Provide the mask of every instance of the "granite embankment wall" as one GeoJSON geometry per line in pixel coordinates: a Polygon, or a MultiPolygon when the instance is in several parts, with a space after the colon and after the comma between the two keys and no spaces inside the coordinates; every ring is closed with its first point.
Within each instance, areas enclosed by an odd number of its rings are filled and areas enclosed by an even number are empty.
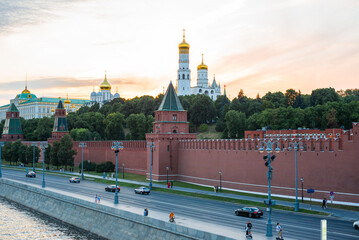
{"type": "Polygon", "coordinates": [[[119,239],[123,240],[142,239],[200,239],[223,240],[229,240],[229,238],[193,229],[144,216],[87,201],[53,192],[45,189],[23,184],[5,179],[0,179],[0,196],[60,220],[108,239],[119,239]]]}

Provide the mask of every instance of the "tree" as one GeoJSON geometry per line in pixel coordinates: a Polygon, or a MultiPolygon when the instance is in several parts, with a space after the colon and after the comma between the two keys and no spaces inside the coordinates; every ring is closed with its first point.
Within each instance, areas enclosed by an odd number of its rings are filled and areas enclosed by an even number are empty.
{"type": "Polygon", "coordinates": [[[263,96],[262,101],[263,99],[263,108],[265,109],[270,108],[274,108],[285,107],[285,97],[283,93],[281,92],[277,92],[273,93],[269,92],[267,94],[263,96]]]}
{"type": "Polygon", "coordinates": [[[310,98],[310,102],[311,106],[322,105],[328,102],[332,102],[340,100],[339,99],[339,95],[335,90],[334,88],[321,88],[323,89],[319,89],[313,90],[310,98]]]}
{"type": "Polygon", "coordinates": [[[53,142],[53,143],[50,155],[50,161],[53,166],[55,165],[57,168],[58,169],[61,164],[60,160],[59,159],[58,155],[60,148],[60,142],[57,141],[53,142]]]}
{"type": "Polygon", "coordinates": [[[76,141],[86,141],[91,140],[93,139],[93,135],[88,129],[82,128],[75,128],[70,131],[70,136],[76,141]]]}
{"type": "Polygon", "coordinates": [[[297,92],[293,89],[288,89],[284,95],[285,95],[285,102],[286,106],[293,106],[295,102],[298,95],[299,95],[298,92],[297,92]]]}
{"type": "Polygon", "coordinates": [[[131,140],[145,140],[145,135],[148,129],[148,125],[147,120],[144,114],[140,113],[142,114],[131,114],[126,120],[126,124],[130,131],[131,135],[131,140]]]}
{"type": "Polygon", "coordinates": [[[211,122],[215,119],[216,113],[216,112],[213,101],[207,96],[202,94],[200,95],[196,95],[194,98],[193,103],[190,108],[189,113],[190,113],[191,121],[197,126],[198,126],[203,123],[213,123],[211,122]]]}
{"type": "Polygon", "coordinates": [[[60,141],[60,145],[59,150],[57,155],[58,157],[58,159],[61,165],[64,165],[66,170],[67,170],[67,166],[74,166],[74,154],[75,156],[77,152],[73,148],[73,143],[71,138],[70,135],[67,134],[63,136],[60,141]]]}
{"type": "Polygon", "coordinates": [[[27,163],[31,165],[32,165],[33,161],[34,150],[35,148],[35,163],[37,163],[40,155],[40,149],[36,146],[34,147],[30,145],[26,149],[26,155],[27,163]]]}
{"type": "Polygon", "coordinates": [[[47,164],[47,169],[50,169],[50,165],[51,153],[52,149],[51,144],[48,144],[48,145],[45,151],[45,164],[47,164]]]}
{"type": "Polygon", "coordinates": [[[111,113],[106,117],[104,121],[105,129],[105,139],[110,140],[121,140],[125,139],[124,129],[123,126],[125,122],[124,117],[124,115],[120,113],[111,113]]]}
{"type": "Polygon", "coordinates": [[[12,156],[11,154],[12,142],[6,142],[2,150],[2,158],[6,160],[4,161],[6,161],[10,162],[11,165],[11,155],[12,156]]]}
{"type": "Polygon", "coordinates": [[[45,141],[49,138],[51,137],[52,130],[54,122],[54,118],[53,117],[51,118],[44,117],[39,119],[36,130],[34,131],[36,139],[36,140],[41,141],[45,141]]]}
{"type": "Polygon", "coordinates": [[[246,128],[246,118],[244,113],[240,113],[234,110],[230,110],[226,115],[225,117],[228,134],[229,138],[239,138],[244,136],[244,131],[246,128]]]}
{"type": "Polygon", "coordinates": [[[14,163],[16,164],[19,160],[21,154],[20,151],[21,144],[21,140],[19,139],[20,140],[16,140],[11,146],[10,154],[11,156],[10,160],[10,164],[11,166],[13,162],[14,163]]]}

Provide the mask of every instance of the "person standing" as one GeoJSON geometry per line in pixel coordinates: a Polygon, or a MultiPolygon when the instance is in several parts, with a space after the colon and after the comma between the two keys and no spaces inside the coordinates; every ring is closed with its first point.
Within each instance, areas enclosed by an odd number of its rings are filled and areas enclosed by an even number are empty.
{"type": "Polygon", "coordinates": [[[325,205],[324,203],[325,210],[327,207],[327,199],[325,197],[324,199],[325,203],[324,201],[325,205]]]}
{"type": "Polygon", "coordinates": [[[148,209],[146,209],[148,208],[144,209],[144,216],[148,216],[148,209]]]}
{"type": "Polygon", "coordinates": [[[171,183],[171,188],[173,188],[173,183],[174,185],[173,181],[169,182],[171,183]]]}
{"type": "Polygon", "coordinates": [[[96,193],[95,198],[95,203],[99,202],[98,201],[98,197],[96,193]]]}
{"type": "Polygon", "coordinates": [[[325,197],[322,202],[322,209],[325,209],[325,205],[326,205],[325,201],[325,197]]]}
{"type": "Polygon", "coordinates": [[[98,195],[98,203],[100,203],[100,195],[98,195]]]}
{"type": "Polygon", "coordinates": [[[170,188],[170,182],[167,182],[167,188],[170,188]]]}

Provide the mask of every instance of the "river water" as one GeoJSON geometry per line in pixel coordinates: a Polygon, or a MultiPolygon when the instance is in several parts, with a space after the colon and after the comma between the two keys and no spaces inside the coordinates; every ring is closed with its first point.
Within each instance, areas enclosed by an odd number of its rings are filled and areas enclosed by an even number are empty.
{"type": "MultiPolygon", "coordinates": [[[[0,198],[0,240],[18,240],[35,239],[68,240],[100,240],[104,239],[95,235],[77,228],[73,226],[42,214],[13,202],[11,202],[3,198],[0,198]]],[[[68,217],[74,217],[73,215],[68,217]]]]}

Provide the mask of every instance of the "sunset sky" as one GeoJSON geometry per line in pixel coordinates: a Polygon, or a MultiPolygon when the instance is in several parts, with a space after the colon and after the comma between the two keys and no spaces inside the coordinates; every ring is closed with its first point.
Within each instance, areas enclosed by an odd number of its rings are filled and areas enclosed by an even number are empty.
{"type": "Polygon", "coordinates": [[[192,85],[196,84],[196,66],[201,63],[201,54],[204,53],[204,61],[209,67],[210,83],[215,73],[217,82],[227,86],[227,94],[232,98],[236,97],[241,88],[248,97],[255,97],[258,92],[261,96],[268,91],[284,91],[290,87],[308,94],[315,88],[333,87],[337,89],[358,88],[359,58],[359,1],[303,0],[264,1],[256,0],[241,1],[237,0],[170,1],[148,0],[127,1],[111,0],[1,0],[0,5],[0,105],[8,104],[9,100],[24,89],[26,73],[28,77],[28,89],[37,96],[65,97],[68,92],[70,98],[88,98],[95,85],[96,92],[104,76],[105,69],[114,93],[117,86],[121,97],[130,98],[147,94],[155,96],[162,92],[171,79],[176,84],[176,73],[178,66],[178,45],[182,40],[182,29],[186,29],[186,40],[190,45],[190,62],[192,85]]]}

